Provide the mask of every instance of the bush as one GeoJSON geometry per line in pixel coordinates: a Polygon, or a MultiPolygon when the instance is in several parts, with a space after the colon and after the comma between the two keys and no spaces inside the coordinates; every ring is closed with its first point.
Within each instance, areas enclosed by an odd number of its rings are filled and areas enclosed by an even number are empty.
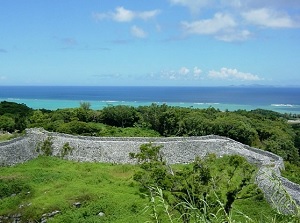
{"type": "Polygon", "coordinates": [[[51,156],[53,155],[53,151],[52,144],[53,144],[52,139],[51,137],[48,137],[42,144],[40,148],[39,147],[38,145],[37,152],[42,152],[43,154],[43,155],[47,156],[51,156]]]}

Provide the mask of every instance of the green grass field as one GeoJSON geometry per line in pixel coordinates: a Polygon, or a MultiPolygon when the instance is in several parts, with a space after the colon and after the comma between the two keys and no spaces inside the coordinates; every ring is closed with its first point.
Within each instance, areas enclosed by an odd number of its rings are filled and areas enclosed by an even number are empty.
{"type": "MultiPolygon", "coordinates": [[[[55,211],[61,211],[47,222],[113,222],[117,223],[140,222],[156,222],[151,220],[151,210],[145,211],[145,207],[149,205],[149,198],[143,195],[139,190],[139,186],[133,179],[134,172],[138,170],[139,166],[129,165],[122,165],[95,163],[82,163],[63,160],[55,157],[41,157],[34,160],[11,167],[0,167],[0,216],[7,216],[20,213],[22,218],[26,223],[30,220],[34,222],[39,222],[43,214],[55,211]],[[74,206],[75,202],[80,202],[82,206],[78,207],[74,206]],[[104,216],[98,216],[100,212],[104,213],[104,216]]],[[[264,200],[260,201],[251,198],[244,200],[240,200],[234,204],[234,209],[243,212],[254,221],[248,221],[245,216],[238,217],[237,213],[233,218],[234,222],[265,222],[277,219],[275,222],[287,222],[287,218],[277,214],[264,200]]],[[[172,213],[175,219],[177,217],[176,213],[172,213]]],[[[166,217],[166,222],[170,222],[166,217]]]]}

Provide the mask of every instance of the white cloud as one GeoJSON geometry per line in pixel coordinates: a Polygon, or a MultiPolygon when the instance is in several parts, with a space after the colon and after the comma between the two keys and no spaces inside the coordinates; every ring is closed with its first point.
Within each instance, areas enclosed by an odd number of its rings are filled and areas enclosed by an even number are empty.
{"type": "Polygon", "coordinates": [[[237,26],[236,22],[235,21],[230,15],[221,13],[216,13],[212,19],[208,19],[195,21],[193,22],[182,22],[182,26],[185,32],[189,34],[193,34],[208,35],[215,34],[222,31],[226,31],[227,29],[231,29],[237,26]]]}
{"type": "Polygon", "coordinates": [[[142,29],[134,25],[134,26],[131,27],[131,34],[136,37],[139,38],[145,38],[147,35],[147,33],[142,29]]]}
{"type": "Polygon", "coordinates": [[[209,7],[210,8],[216,8],[220,9],[222,7],[228,10],[234,9],[243,10],[255,9],[262,8],[267,6],[271,8],[276,8],[284,10],[287,9],[293,9],[300,8],[300,1],[296,0],[169,0],[169,2],[173,5],[180,5],[188,8],[193,12],[198,12],[200,9],[209,7]]]}
{"type": "Polygon", "coordinates": [[[95,20],[98,21],[105,19],[111,19],[118,22],[130,22],[135,19],[139,19],[146,20],[156,17],[160,12],[160,10],[141,11],[135,11],[129,10],[123,7],[117,7],[114,12],[100,13],[93,13],[92,15],[95,20]]]}
{"type": "Polygon", "coordinates": [[[112,14],[112,18],[116,21],[121,22],[128,22],[133,20],[135,16],[135,13],[133,11],[125,9],[126,8],[121,7],[117,7],[115,10],[116,12],[112,14]]]}
{"type": "Polygon", "coordinates": [[[162,71],[161,70],[160,78],[162,79],[173,80],[177,80],[178,78],[178,76],[176,72],[172,70],[168,71],[164,71],[166,70],[162,71]]]}
{"type": "Polygon", "coordinates": [[[250,73],[246,73],[238,71],[237,69],[233,69],[227,68],[223,67],[225,68],[221,68],[220,71],[214,71],[216,70],[209,71],[208,77],[216,79],[229,79],[229,80],[233,79],[247,81],[254,81],[263,80],[256,75],[250,73]]]}
{"type": "Polygon", "coordinates": [[[180,67],[179,74],[184,75],[185,75],[189,74],[190,70],[188,68],[184,67],[182,67],[181,69],[180,67]]]}
{"type": "Polygon", "coordinates": [[[222,3],[225,5],[231,6],[233,7],[247,9],[262,8],[266,6],[270,7],[271,8],[281,8],[279,9],[288,8],[299,8],[300,6],[300,1],[296,0],[221,0],[221,4],[222,3]]]}
{"type": "Polygon", "coordinates": [[[251,36],[251,32],[247,30],[240,30],[242,31],[236,30],[232,30],[227,32],[226,32],[216,36],[216,40],[217,39],[227,42],[240,41],[244,41],[250,38],[251,36]]]}
{"type": "Polygon", "coordinates": [[[219,40],[228,42],[237,41],[244,41],[248,39],[251,35],[250,31],[246,30],[239,30],[238,28],[238,24],[232,16],[228,14],[220,13],[216,13],[213,18],[210,19],[200,20],[192,22],[182,22],[182,27],[185,33],[189,35],[193,34],[200,35],[211,35],[215,37],[215,38],[219,40]]]}
{"type": "Polygon", "coordinates": [[[207,6],[212,3],[212,0],[169,0],[171,4],[176,5],[180,5],[189,8],[190,11],[194,13],[199,11],[202,8],[207,6]]]}
{"type": "Polygon", "coordinates": [[[195,67],[192,69],[186,68],[188,67],[183,66],[178,70],[177,71],[173,70],[165,70],[161,71],[160,76],[161,79],[173,80],[180,81],[188,81],[199,80],[202,72],[201,68],[195,67]]]}
{"type": "Polygon", "coordinates": [[[289,15],[285,13],[279,12],[278,11],[266,8],[260,8],[258,9],[254,9],[247,12],[242,13],[242,15],[246,21],[247,21],[252,24],[261,26],[265,27],[276,28],[294,28],[299,26],[289,15]]]}
{"type": "Polygon", "coordinates": [[[156,10],[158,9],[149,11],[138,12],[136,13],[136,17],[140,18],[144,20],[146,20],[156,17],[160,12],[160,10],[156,10]]]}
{"type": "Polygon", "coordinates": [[[202,70],[197,67],[194,67],[193,72],[195,78],[201,77],[200,76],[200,75],[202,72],[202,70]]]}

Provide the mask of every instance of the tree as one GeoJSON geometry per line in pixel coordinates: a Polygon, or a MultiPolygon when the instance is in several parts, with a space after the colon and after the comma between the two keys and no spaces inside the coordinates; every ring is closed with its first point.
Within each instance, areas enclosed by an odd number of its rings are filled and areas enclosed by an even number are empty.
{"type": "Polygon", "coordinates": [[[145,125],[158,132],[163,136],[175,136],[179,134],[180,121],[181,118],[183,113],[187,112],[187,110],[183,108],[173,107],[165,105],[167,104],[159,105],[158,105],[154,103],[149,106],[138,107],[138,111],[140,112],[141,119],[140,121],[145,125]]]}
{"type": "Polygon", "coordinates": [[[90,110],[91,104],[90,102],[80,102],[80,108],[82,108],[84,110],[90,110]]]}
{"type": "Polygon", "coordinates": [[[11,114],[15,116],[15,115],[24,116],[29,116],[31,114],[32,110],[32,109],[28,107],[24,104],[20,104],[12,102],[11,102],[4,101],[0,102],[0,115],[7,114],[11,114]]]}
{"type": "Polygon", "coordinates": [[[139,119],[138,113],[137,112],[135,108],[131,106],[118,105],[116,106],[110,106],[103,108],[102,113],[102,119],[104,123],[110,125],[124,128],[127,127],[133,127],[133,126],[139,119]]]}
{"type": "Polygon", "coordinates": [[[99,129],[97,129],[95,125],[88,123],[80,121],[75,121],[75,120],[68,123],[64,123],[59,126],[57,130],[58,131],[63,133],[79,135],[97,135],[99,131],[99,129]]]}
{"type": "Polygon", "coordinates": [[[225,156],[221,159],[217,159],[215,155],[211,154],[204,158],[196,158],[192,164],[186,166],[182,169],[174,169],[166,163],[160,151],[161,147],[150,143],[142,145],[139,153],[130,153],[131,158],[135,158],[142,169],[134,174],[134,180],[139,182],[144,193],[149,189],[151,194],[151,188],[158,188],[162,189],[164,199],[172,209],[178,212],[184,223],[194,221],[192,213],[193,209],[186,207],[190,205],[199,211],[202,215],[206,214],[207,222],[214,215],[224,214],[229,215],[231,211],[233,203],[237,200],[262,195],[255,185],[253,177],[255,168],[247,162],[245,158],[236,155],[232,156],[225,156]],[[219,212],[220,208],[225,208],[223,213],[219,212]],[[220,203],[225,204],[220,207],[220,203]]]}
{"type": "Polygon", "coordinates": [[[27,127],[28,121],[29,116],[31,116],[33,110],[25,105],[26,104],[20,104],[12,102],[11,102],[4,101],[0,102],[0,116],[3,115],[4,115],[13,119],[14,125],[12,129],[12,121],[13,120],[9,119],[10,120],[7,124],[11,125],[10,126],[9,128],[10,130],[8,131],[13,131],[17,130],[22,131],[27,127]]]}
{"type": "Polygon", "coordinates": [[[11,132],[15,130],[15,123],[14,118],[10,117],[6,115],[2,115],[1,117],[0,115],[0,130],[4,131],[11,132]]]}
{"type": "Polygon", "coordinates": [[[45,127],[49,122],[50,121],[49,116],[47,113],[44,113],[40,110],[35,110],[32,115],[31,115],[29,119],[30,123],[30,127],[45,127]]]}

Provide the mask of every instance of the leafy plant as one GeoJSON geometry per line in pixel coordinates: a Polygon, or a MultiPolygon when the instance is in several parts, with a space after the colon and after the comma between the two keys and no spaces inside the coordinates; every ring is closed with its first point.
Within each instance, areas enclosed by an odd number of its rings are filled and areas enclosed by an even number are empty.
{"type": "Polygon", "coordinates": [[[47,156],[51,156],[53,155],[53,151],[52,144],[53,146],[52,137],[47,137],[47,138],[43,143],[41,146],[40,150],[43,154],[43,155],[47,156]]]}
{"type": "Polygon", "coordinates": [[[209,155],[203,159],[198,157],[191,165],[187,165],[180,169],[173,169],[163,158],[160,152],[161,146],[157,146],[150,143],[142,145],[139,153],[131,154],[131,157],[136,159],[140,165],[141,170],[134,174],[134,180],[140,183],[142,191],[145,193],[151,188],[160,188],[165,202],[169,205],[170,209],[181,216],[182,222],[186,223],[190,222],[194,222],[195,216],[192,210],[197,209],[200,214],[206,216],[206,220],[210,221],[212,216],[216,216],[222,218],[227,218],[231,213],[233,205],[236,200],[249,198],[259,196],[261,192],[254,183],[253,177],[256,169],[247,162],[245,158],[236,155],[230,156],[225,156],[219,159],[213,154],[209,155]],[[222,207],[222,212],[219,211],[222,207]],[[208,215],[205,213],[211,213],[208,215]]]}
{"type": "Polygon", "coordinates": [[[67,155],[72,154],[72,152],[74,149],[74,148],[70,146],[68,142],[64,144],[61,150],[61,157],[63,158],[67,155]]]}

